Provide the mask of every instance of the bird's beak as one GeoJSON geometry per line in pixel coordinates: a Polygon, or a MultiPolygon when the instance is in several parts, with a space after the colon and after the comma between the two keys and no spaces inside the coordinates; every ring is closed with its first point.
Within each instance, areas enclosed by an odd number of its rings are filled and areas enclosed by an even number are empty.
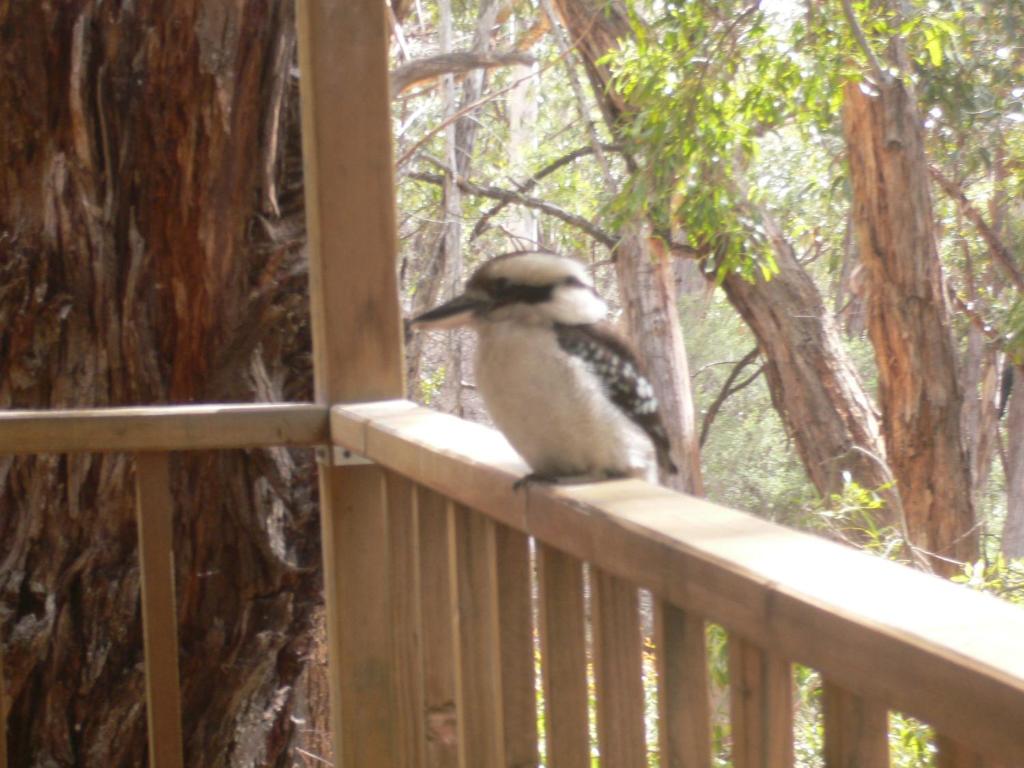
{"type": "Polygon", "coordinates": [[[476,312],[486,306],[487,300],[467,294],[463,294],[410,320],[410,327],[414,329],[448,329],[457,327],[467,324],[476,312]]]}

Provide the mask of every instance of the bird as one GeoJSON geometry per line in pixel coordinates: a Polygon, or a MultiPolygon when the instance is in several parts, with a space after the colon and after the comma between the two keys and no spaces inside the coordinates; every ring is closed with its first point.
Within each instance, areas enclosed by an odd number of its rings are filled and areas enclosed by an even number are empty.
{"type": "Polygon", "coordinates": [[[564,483],[635,477],[657,482],[659,466],[664,472],[677,472],[654,392],[629,344],[606,322],[609,307],[596,290],[584,264],[571,258],[541,251],[520,251],[496,256],[475,270],[460,295],[411,319],[412,330],[471,328],[478,336],[474,365],[477,386],[491,419],[533,471],[515,484],[530,482],[564,483]]]}

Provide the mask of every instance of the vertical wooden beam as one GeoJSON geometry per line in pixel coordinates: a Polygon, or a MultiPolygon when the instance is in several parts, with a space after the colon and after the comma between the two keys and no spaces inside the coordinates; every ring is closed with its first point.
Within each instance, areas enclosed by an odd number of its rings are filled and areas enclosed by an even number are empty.
{"type": "Polygon", "coordinates": [[[503,765],[505,752],[500,660],[495,525],[489,518],[455,504],[449,508],[450,583],[452,588],[452,615],[454,620],[456,703],[458,718],[459,765],[463,768],[503,765]]]}
{"type": "Polygon", "coordinates": [[[790,768],[793,764],[793,725],[792,680],[790,664],[770,655],[755,645],[735,635],[729,637],[729,673],[733,758],[734,768],[790,768]]]}
{"type": "Polygon", "coordinates": [[[425,719],[427,768],[455,768],[458,764],[457,731],[455,704],[454,638],[449,576],[448,500],[420,486],[417,490],[420,546],[420,600],[422,620],[422,668],[425,712],[421,714],[425,719]]]}
{"type": "Polygon", "coordinates": [[[397,743],[398,727],[392,628],[392,606],[389,531],[384,473],[376,466],[356,466],[339,469],[321,467],[322,536],[333,744],[336,764],[345,768],[375,767],[401,768],[397,743]]]}
{"type": "Polygon", "coordinates": [[[597,706],[598,739],[602,765],[617,768],[643,768],[647,765],[642,668],[642,641],[637,588],[594,567],[591,572],[594,662],[597,706]]]}
{"type": "Polygon", "coordinates": [[[149,764],[151,768],[180,768],[184,765],[181,714],[173,551],[173,504],[170,493],[169,458],[168,453],[137,453],[135,457],[136,473],[135,481],[145,668],[149,764]]]}
{"type": "Polygon", "coordinates": [[[545,702],[545,737],[547,764],[550,768],[588,768],[590,762],[586,644],[582,565],[580,561],[555,549],[538,543],[537,550],[540,601],[539,620],[543,690],[545,702]]]}
{"type": "MultiPolygon", "coordinates": [[[[318,404],[397,398],[404,394],[404,370],[396,268],[396,243],[387,56],[388,36],[384,5],[377,0],[298,0],[297,9],[299,63],[315,389],[318,404]]],[[[333,731],[336,762],[344,768],[402,766],[396,733],[416,726],[397,722],[390,549],[384,474],[376,467],[334,467],[323,461],[320,476],[333,731]]]]}
{"type": "Polygon", "coordinates": [[[319,404],[400,398],[404,392],[402,325],[398,296],[393,171],[387,55],[388,37],[384,6],[376,0],[299,0],[297,10],[307,235],[310,258],[311,310],[316,400],[319,404]]]}
{"type": "Polygon", "coordinates": [[[936,739],[938,750],[936,762],[937,768],[1006,768],[1006,764],[989,758],[977,752],[968,746],[941,734],[937,734],[936,739]]]}
{"type": "Polygon", "coordinates": [[[655,597],[655,648],[658,672],[660,767],[665,768],[705,768],[711,764],[710,721],[708,690],[708,666],[705,643],[705,628],[703,620],[655,597]]]}
{"type": "Polygon", "coordinates": [[[500,658],[504,721],[505,765],[511,768],[535,767],[539,764],[537,718],[537,699],[534,648],[531,565],[529,538],[520,532],[499,524],[496,528],[497,569],[499,601],[500,658]]]}
{"type": "Polygon", "coordinates": [[[422,620],[419,601],[420,585],[419,532],[416,494],[412,482],[389,471],[386,481],[388,515],[391,549],[391,569],[393,640],[395,648],[395,684],[397,695],[398,758],[401,765],[410,768],[426,768],[422,656],[421,652],[422,620]]]}
{"type": "Polygon", "coordinates": [[[888,714],[886,708],[875,702],[869,702],[826,680],[823,689],[823,702],[825,737],[825,763],[828,768],[889,768],[888,734],[888,714]]]}

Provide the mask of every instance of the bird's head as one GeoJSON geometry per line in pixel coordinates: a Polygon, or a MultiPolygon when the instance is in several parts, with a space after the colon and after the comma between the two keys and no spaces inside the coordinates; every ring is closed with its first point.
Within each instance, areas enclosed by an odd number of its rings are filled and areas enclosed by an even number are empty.
{"type": "Polygon", "coordinates": [[[577,261],[552,254],[535,252],[519,252],[496,257],[478,268],[467,283],[463,293],[449,301],[414,318],[411,323],[414,328],[443,329],[476,324],[507,321],[533,325],[552,325],[556,323],[569,325],[590,324],[603,319],[607,313],[607,306],[595,290],[585,267],[577,261]]]}

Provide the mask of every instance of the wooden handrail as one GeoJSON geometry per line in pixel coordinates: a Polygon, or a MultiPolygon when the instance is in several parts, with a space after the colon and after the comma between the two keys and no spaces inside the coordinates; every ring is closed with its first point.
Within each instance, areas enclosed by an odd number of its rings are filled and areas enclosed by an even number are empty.
{"type": "Polygon", "coordinates": [[[169,406],[37,411],[23,410],[0,411],[0,454],[160,451],[247,448],[267,446],[293,446],[322,444],[328,441],[327,406],[304,403],[268,403],[262,404],[169,405],[169,406]]]}
{"type": "Polygon", "coordinates": [[[778,526],[756,517],[635,480],[566,487],[531,486],[516,492],[512,484],[526,469],[497,432],[401,401],[332,407],[330,416],[332,440],[338,444],[559,550],[646,589],[676,607],[717,622],[777,658],[806,664],[820,671],[830,684],[870,701],[870,706],[899,710],[923,719],[943,735],[988,755],[1009,761],[1024,762],[1024,611],[997,599],[817,537],[778,526]]]}

